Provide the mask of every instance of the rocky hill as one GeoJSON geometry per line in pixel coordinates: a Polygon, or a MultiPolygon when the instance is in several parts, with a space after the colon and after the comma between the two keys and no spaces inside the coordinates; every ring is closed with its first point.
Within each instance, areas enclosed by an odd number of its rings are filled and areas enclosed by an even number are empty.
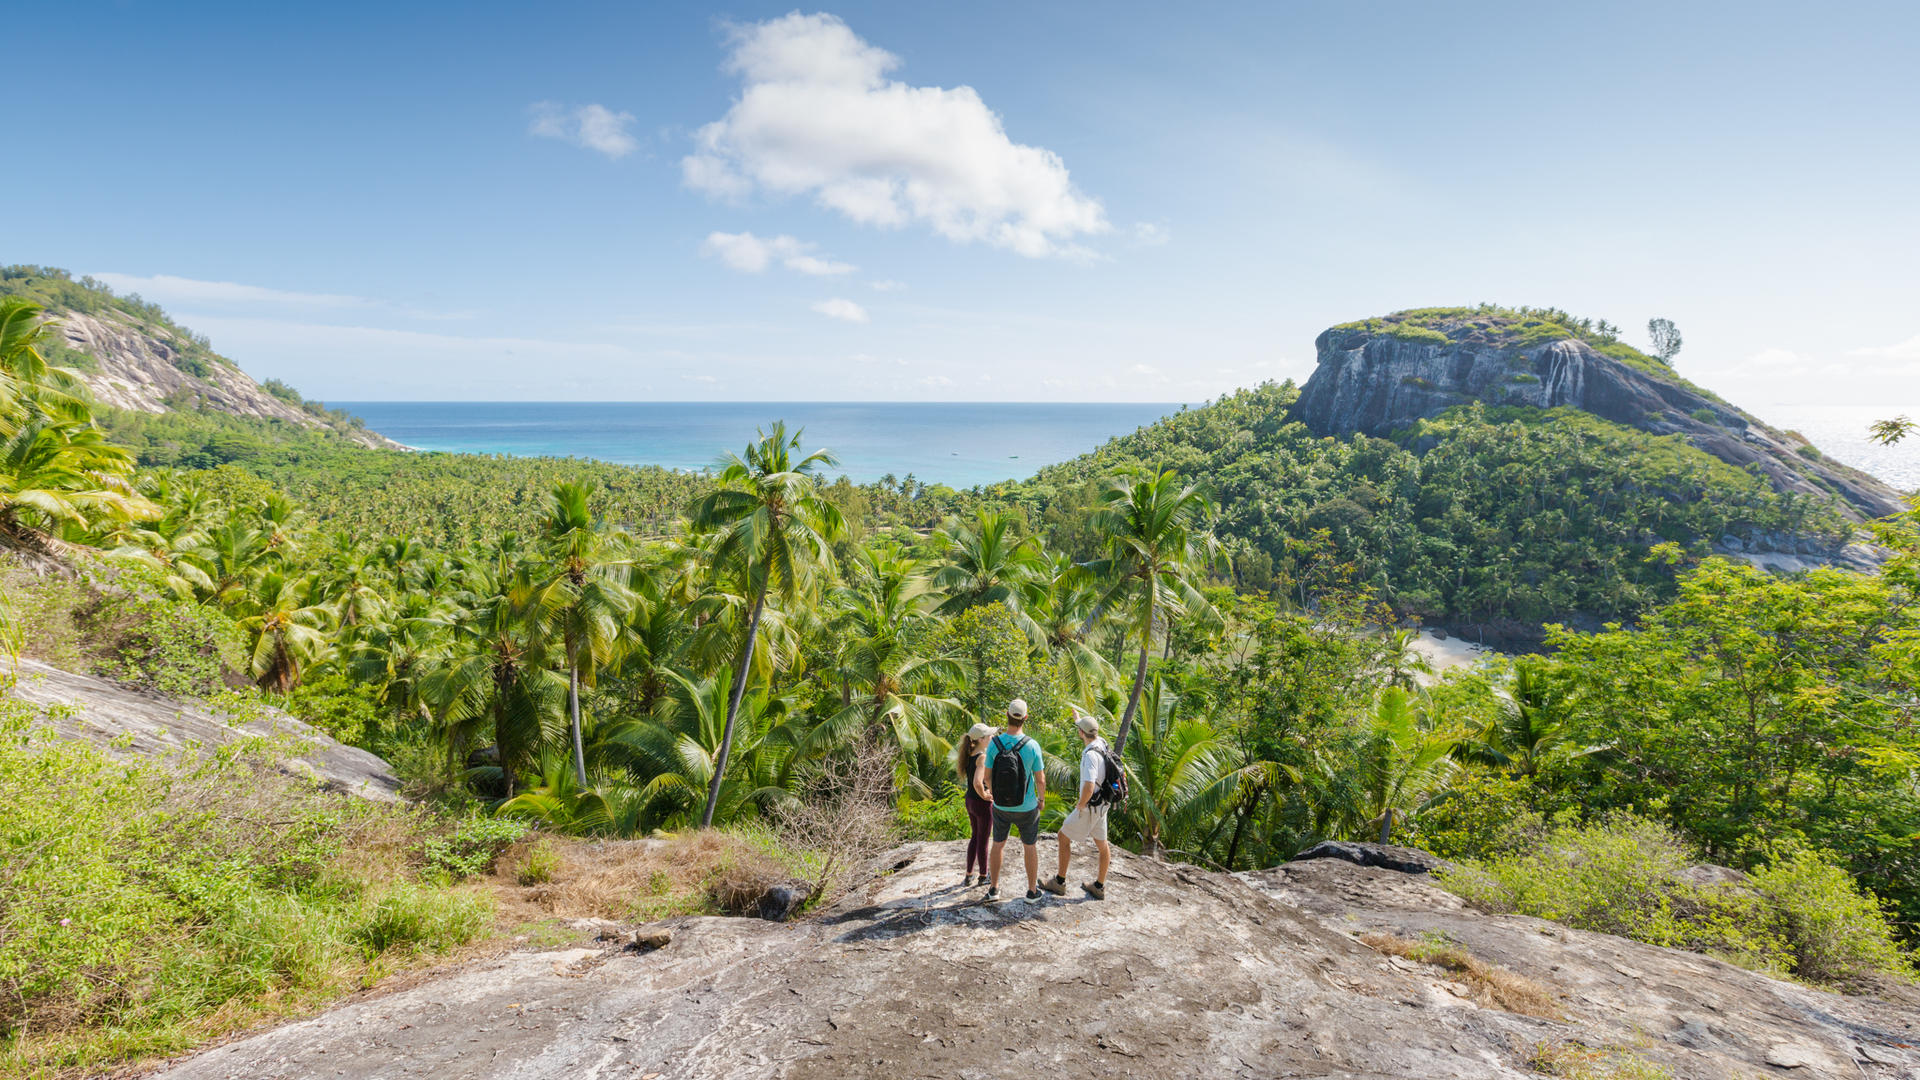
{"type": "Polygon", "coordinates": [[[63,270],[33,266],[0,267],[0,296],[19,295],[42,305],[53,339],[49,360],[78,370],[99,403],[120,409],[159,414],[176,408],[196,408],[334,433],[369,448],[400,448],[400,444],[368,430],[354,420],[303,399],[292,388],[271,380],[264,387],[227,358],[215,353],[205,339],[174,323],[161,309],[134,296],[120,296],[91,278],[74,279],[63,270]]]}
{"type": "Polygon", "coordinates": [[[1681,435],[1693,446],[1729,464],[1757,469],[1781,492],[1833,499],[1855,521],[1904,510],[1901,494],[1871,476],[1820,456],[1805,440],[1770,427],[1708,391],[1692,385],[1662,363],[1556,312],[1516,311],[1485,307],[1417,310],[1332,327],[1316,339],[1318,365],[1295,406],[1293,415],[1318,435],[1387,435],[1471,402],[1538,409],[1575,408],[1618,425],[1658,435],[1681,435]]]}
{"type": "Polygon", "coordinates": [[[281,769],[314,779],[327,788],[381,802],[400,802],[399,783],[386,763],[370,752],[341,744],[315,728],[276,709],[260,706],[245,717],[228,716],[202,702],[136,691],[98,677],[70,672],[24,657],[14,666],[15,685],[0,692],[45,708],[53,732],[63,737],[86,741],[135,758],[190,750],[207,754],[245,740],[271,740],[285,753],[278,759],[281,769]]]}
{"type": "Polygon", "coordinates": [[[811,918],[788,924],[711,917],[676,919],[596,948],[523,952],[479,962],[185,1059],[158,1073],[170,1079],[431,1076],[550,1078],[1145,1077],[1523,1078],[1537,1075],[1708,1078],[1740,1076],[1911,1077],[1920,1067],[1920,1011],[1902,986],[1881,997],[1843,996],[1775,980],[1714,960],[1524,918],[1481,914],[1414,875],[1331,860],[1299,862],[1259,874],[1225,875],[1116,851],[1109,900],[986,903],[958,885],[959,843],[913,844],[886,855],[871,888],[811,918]],[[1452,952],[1434,964],[1415,946],[1445,940],[1452,952]]]}

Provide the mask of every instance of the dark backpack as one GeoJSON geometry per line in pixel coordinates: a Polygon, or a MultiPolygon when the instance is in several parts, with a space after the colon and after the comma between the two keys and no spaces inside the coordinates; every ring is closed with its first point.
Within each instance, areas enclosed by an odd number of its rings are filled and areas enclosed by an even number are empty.
{"type": "Polygon", "coordinates": [[[1126,800],[1128,793],[1128,783],[1124,768],[1118,756],[1108,747],[1093,751],[1099,755],[1103,763],[1102,780],[1096,787],[1088,802],[1089,807],[1119,805],[1126,800]]]}
{"type": "Polygon", "coordinates": [[[1021,751],[1029,739],[1022,734],[1011,746],[1000,741],[1005,735],[995,737],[996,754],[991,767],[991,781],[992,801],[997,806],[1012,807],[1024,804],[1031,796],[1031,779],[1021,751]]]}

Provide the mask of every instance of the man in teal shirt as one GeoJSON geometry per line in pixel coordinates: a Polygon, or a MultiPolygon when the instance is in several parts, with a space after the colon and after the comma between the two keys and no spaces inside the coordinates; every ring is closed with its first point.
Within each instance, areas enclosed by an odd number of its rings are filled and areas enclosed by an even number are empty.
{"type": "Polygon", "coordinates": [[[1005,843],[1011,830],[1017,829],[1022,843],[1027,877],[1026,899],[1031,902],[1043,898],[1038,886],[1038,859],[1039,817],[1045,794],[1044,762],[1038,745],[1022,732],[1029,712],[1025,702],[1017,698],[1008,704],[1006,730],[992,739],[980,759],[974,782],[978,794],[994,803],[992,814],[992,843],[989,860],[990,887],[984,898],[989,901],[999,900],[998,885],[1005,843]]]}

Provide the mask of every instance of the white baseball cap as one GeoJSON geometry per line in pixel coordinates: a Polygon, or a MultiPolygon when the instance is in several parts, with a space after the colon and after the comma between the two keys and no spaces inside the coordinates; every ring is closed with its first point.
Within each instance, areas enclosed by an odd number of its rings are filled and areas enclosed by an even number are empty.
{"type": "Polygon", "coordinates": [[[1076,727],[1085,734],[1095,736],[1099,735],[1099,722],[1097,717],[1076,710],[1075,723],[1076,727]]]}
{"type": "Polygon", "coordinates": [[[967,737],[973,740],[985,739],[994,733],[995,729],[984,723],[975,723],[969,730],[967,737]]]}
{"type": "Polygon", "coordinates": [[[1015,698],[1008,705],[1006,711],[1007,717],[1023,720],[1028,717],[1028,704],[1022,699],[1015,698]]]}

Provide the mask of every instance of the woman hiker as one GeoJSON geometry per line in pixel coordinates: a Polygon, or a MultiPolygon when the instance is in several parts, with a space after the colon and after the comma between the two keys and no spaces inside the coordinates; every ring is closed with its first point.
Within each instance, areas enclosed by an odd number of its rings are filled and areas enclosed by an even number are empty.
{"type": "Polygon", "coordinates": [[[980,755],[996,730],[984,723],[975,723],[961,743],[957,757],[959,775],[965,791],[965,804],[970,824],[966,861],[966,874],[962,888],[970,888],[976,883],[975,868],[978,864],[978,881],[985,883],[988,875],[988,847],[992,824],[992,802],[977,793],[974,780],[978,770],[980,755]]]}

